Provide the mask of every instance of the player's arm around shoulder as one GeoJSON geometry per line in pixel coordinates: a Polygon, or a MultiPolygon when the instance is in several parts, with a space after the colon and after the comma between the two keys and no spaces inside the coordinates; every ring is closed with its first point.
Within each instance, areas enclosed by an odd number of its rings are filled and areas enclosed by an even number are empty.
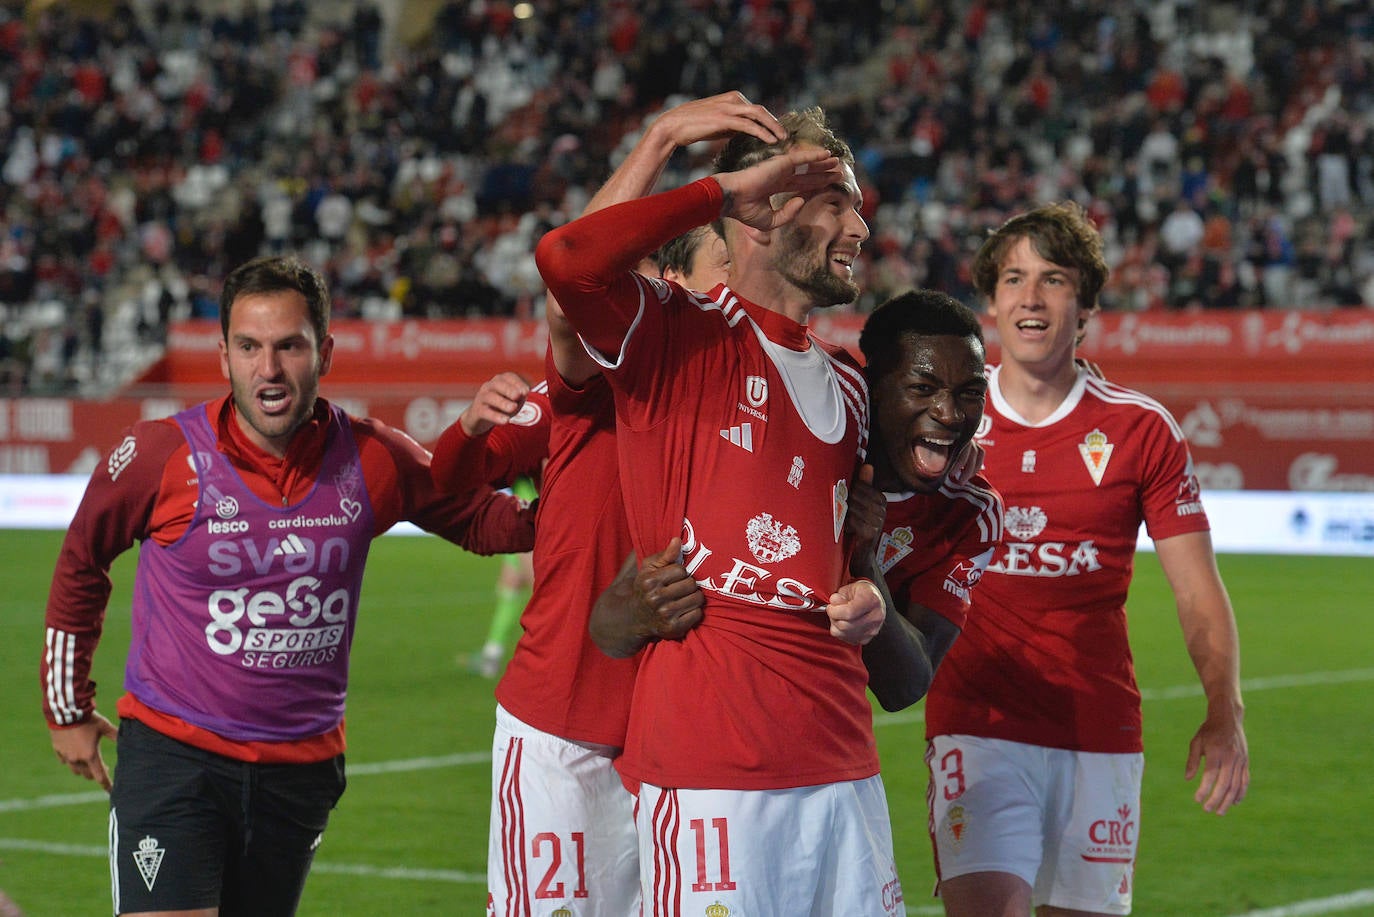
{"type": "Polygon", "coordinates": [[[1247,795],[1250,778],[1248,746],[1243,724],[1244,708],[1240,685],[1240,656],[1238,632],[1230,599],[1218,570],[1209,531],[1197,531],[1156,540],[1156,552],[1175,597],[1186,648],[1201,681],[1207,704],[1206,717],[1190,742],[1184,778],[1192,780],[1202,763],[1202,777],[1194,798],[1207,811],[1221,815],[1247,795]]]}

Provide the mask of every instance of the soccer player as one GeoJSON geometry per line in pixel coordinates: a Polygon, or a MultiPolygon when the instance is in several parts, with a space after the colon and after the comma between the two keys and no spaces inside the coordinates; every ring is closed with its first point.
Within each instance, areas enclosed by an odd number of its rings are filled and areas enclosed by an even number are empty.
{"type": "MultiPolygon", "coordinates": [[[[972,310],[946,294],[931,290],[915,290],[895,296],[878,307],[867,319],[859,339],[869,385],[872,421],[870,458],[874,485],[884,504],[878,509],[879,530],[859,536],[860,545],[874,545],[861,556],[876,569],[850,568],[887,584],[899,615],[889,615],[883,629],[906,623],[919,652],[902,652],[902,642],[876,638],[863,648],[870,688],[886,710],[903,709],[924,697],[941,661],[964,626],[973,591],[1002,536],[1003,507],[998,493],[977,470],[978,450],[971,442],[982,418],[987,389],[982,327],[972,310]]],[[[852,511],[868,489],[855,488],[850,500],[852,511]]]]}
{"type": "Polygon", "coordinates": [[[843,534],[849,491],[867,442],[867,393],[863,373],[847,353],[814,337],[805,324],[812,310],[851,301],[857,296],[851,267],[867,235],[851,153],[816,109],[784,115],[785,140],[738,135],[719,153],[717,174],[677,189],[590,213],[545,235],[535,256],[552,295],[599,361],[614,393],[621,482],[634,548],[642,559],[681,537],[684,563],[706,596],[701,622],[680,640],[653,640],[641,654],[620,773],[637,790],[641,884],[646,912],[890,915],[903,913],[860,649],[883,625],[884,601],[874,584],[849,578],[843,534]],[[722,218],[730,262],[729,281],[704,295],[634,272],[640,258],[685,231],[722,218]]]}
{"type": "Polygon", "coordinates": [[[1206,695],[1206,717],[1190,743],[1184,775],[1190,780],[1206,760],[1195,798],[1206,811],[1223,814],[1246,795],[1249,773],[1240,684],[1237,629],[1228,596],[1219,575],[1187,445],[1173,417],[1153,399],[1096,377],[1075,363],[1075,351],[1107,276],[1100,237],[1079,206],[1062,202],[1012,217],[985,241],[973,261],[974,281],[996,322],[1003,357],[990,376],[990,398],[978,440],[986,451],[986,472],[1006,500],[1006,541],[980,581],[963,633],[945,658],[926,701],[930,817],[939,888],[948,915],[1125,914],[1130,912],[1139,825],[1142,764],[1141,704],[1127,638],[1125,606],[1140,525],[1144,522],[1173,591],[1186,645],[1206,695]]]}
{"type": "MultiPolygon", "coordinates": [[[[439,438],[433,467],[438,484],[457,491],[544,465],[536,533],[534,590],[520,621],[524,630],[497,688],[488,866],[489,913],[550,915],[562,907],[582,916],[621,917],[639,912],[640,888],[633,801],[612,764],[623,745],[637,660],[607,658],[588,638],[588,621],[593,602],[613,579],[631,547],[621,496],[611,389],[553,301],[549,303],[550,344],[544,382],[532,388],[509,372],[483,384],[471,407],[439,438]]],[[[739,129],[772,140],[785,134],[772,115],[735,92],[675,106],[655,119],[632,152],[588,205],[589,210],[649,192],[677,147],[739,129]]],[[[692,286],[710,290],[723,280],[719,255],[710,248],[711,236],[698,235],[675,243],[667,274],[692,286]]],[[[645,561],[677,570],[687,605],[700,602],[694,583],[674,564],[680,544],[664,537],[665,546],[645,561]]],[[[658,636],[676,636],[673,625],[660,629],[658,636]]]]}
{"type": "Polygon", "coordinates": [[[57,758],[74,772],[110,790],[109,851],[116,914],[292,915],[330,812],[344,788],[344,709],[350,648],[369,543],[402,518],[479,553],[529,550],[533,542],[533,516],[512,497],[487,490],[465,501],[440,496],[430,479],[429,454],[409,437],[374,420],[351,417],[318,396],[319,379],[331,368],[330,297],[323,277],[292,256],[250,260],[227,276],[221,296],[221,365],[232,393],[161,420],[138,422],[93,475],[62,545],[46,610],[46,647],[41,664],[44,708],[57,758]],[[89,676],[110,591],[109,564],[137,541],[141,545],[132,598],[132,629],[118,729],[95,709],[95,686],[89,676]],[[99,741],[118,737],[119,761],[111,782],[99,741]]]}

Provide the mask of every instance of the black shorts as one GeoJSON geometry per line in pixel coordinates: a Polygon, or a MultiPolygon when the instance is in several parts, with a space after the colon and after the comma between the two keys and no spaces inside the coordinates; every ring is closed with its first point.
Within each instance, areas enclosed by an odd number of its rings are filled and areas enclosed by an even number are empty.
{"type": "Polygon", "coordinates": [[[294,915],[308,871],[331,811],[345,788],[344,755],[314,764],[254,764],[230,759],[174,740],[137,721],[125,719],[120,723],[109,819],[109,852],[115,914],[219,907],[221,917],[294,915]]]}

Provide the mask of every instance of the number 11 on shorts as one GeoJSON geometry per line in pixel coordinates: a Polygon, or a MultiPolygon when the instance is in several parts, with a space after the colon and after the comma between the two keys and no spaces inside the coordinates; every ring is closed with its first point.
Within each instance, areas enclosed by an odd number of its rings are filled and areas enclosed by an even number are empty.
{"type": "Polygon", "coordinates": [[[707,827],[704,819],[692,819],[688,824],[695,837],[696,869],[696,880],[691,887],[693,892],[716,891],[732,891],[736,889],[736,883],[731,881],[728,834],[728,820],[723,817],[711,818],[711,827],[715,830],[719,855],[718,869],[719,881],[713,883],[707,880],[707,827]]]}

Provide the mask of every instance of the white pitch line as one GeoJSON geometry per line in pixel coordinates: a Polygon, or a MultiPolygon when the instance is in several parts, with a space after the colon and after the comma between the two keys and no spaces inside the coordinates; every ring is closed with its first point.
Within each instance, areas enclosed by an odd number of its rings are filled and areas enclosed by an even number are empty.
{"type": "MultiPolygon", "coordinates": [[[[389,774],[486,763],[490,761],[490,752],[483,751],[346,765],[348,777],[389,774]]],[[[1271,676],[1242,680],[1242,690],[1252,692],[1298,687],[1325,686],[1374,680],[1374,668],[1359,669],[1271,676]]],[[[108,801],[108,795],[98,790],[83,793],[51,794],[38,797],[0,800],[0,813],[35,810],[108,801]]],[[[1142,689],[1142,698],[1147,701],[1171,700],[1202,695],[1201,685],[1191,684],[1158,689],[1142,689]]],[[[924,722],[923,711],[918,709],[891,714],[877,712],[874,717],[875,728],[924,722]]]]}
{"type": "MultiPolygon", "coordinates": [[[[328,873],[386,879],[445,882],[459,884],[485,884],[486,874],[451,870],[406,868],[402,867],[384,867],[365,864],[347,864],[323,862],[317,862],[312,866],[311,873],[328,873]]],[[[66,844],[6,838],[0,838],[0,850],[43,853],[52,855],[106,858],[109,853],[104,846],[66,844]]]]}
{"type": "Polygon", "coordinates": [[[1374,887],[1323,899],[1313,899],[1261,910],[1250,911],[1235,917],[1306,917],[1336,913],[1374,904],[1374,887]]]}

